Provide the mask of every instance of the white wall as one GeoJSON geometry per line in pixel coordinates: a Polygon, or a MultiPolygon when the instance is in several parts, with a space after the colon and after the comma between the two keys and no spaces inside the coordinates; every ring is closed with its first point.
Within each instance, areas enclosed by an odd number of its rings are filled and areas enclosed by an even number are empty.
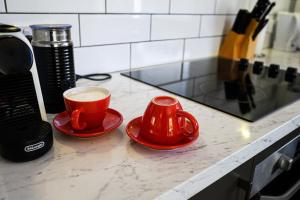
{"type": "Polygon", "coordinates": [[[107,72],[125,70],[132,68],[168,62],[179,61],[185,59],[194,59],[216,55],[222,38],[231,26],[235,15],[240,8],[249,8],[252,0],[84,0],[0,0],[0,23],[7,23],[22,26],[40,23],[64,23],[73,24],[72,33],[75,49],[75,62],[76,72],[80,74],[95,72],[107,72]]]}
{"type": "Polygon", "coordinates": [[[295,12],[300,12],[300,0],[296,0],[296,3],[295,12]]]}

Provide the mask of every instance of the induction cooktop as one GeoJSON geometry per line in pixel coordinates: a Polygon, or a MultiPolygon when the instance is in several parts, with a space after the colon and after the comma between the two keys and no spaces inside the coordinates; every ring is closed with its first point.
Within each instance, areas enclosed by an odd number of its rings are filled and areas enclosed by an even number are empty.
{"type": "Polygon", "coordinates": [[[281,70],[279,65],[273,64],[265,67],[263,62],[256,62],[249,64],[248,60],[234,61],[215,57],[201,60],[179,63],[173,63],[143,68],[121,74],[122,75],[183,97],[218,110],[251,122],[255,121],[299,99],[300,97],[300,76],[297,72],[297,68],[289,67],[285,70],[281,70]]]}

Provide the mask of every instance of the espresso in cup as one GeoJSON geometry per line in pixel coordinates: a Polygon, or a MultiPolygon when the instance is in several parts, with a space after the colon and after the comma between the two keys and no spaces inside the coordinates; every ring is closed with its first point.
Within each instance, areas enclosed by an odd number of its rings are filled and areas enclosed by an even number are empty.
{"type": "Polygon", "coordinates": [[[66,110],[70,117],[70,122],[73,129],[78,130],[87,130],[100,127],[105,117],[105,113],[109,106],[111,93],[107,89],[95,86],[85,87],[72,88],[63,93],[66,110]]]}

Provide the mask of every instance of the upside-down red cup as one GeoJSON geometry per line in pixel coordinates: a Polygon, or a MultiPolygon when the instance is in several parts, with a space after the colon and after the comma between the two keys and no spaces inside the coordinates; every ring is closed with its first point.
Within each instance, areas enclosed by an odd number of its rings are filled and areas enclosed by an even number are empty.
{"type": "Polygon", "coordinates": [[[140,134],[143,138],[154,143],[162,145],[174,145],[181,141],[185,137],[189,137],[193,134],[195,136],[199,134],[199,126],[197,121],[192,115],[187,112],[183,111],[181,106],[178,100],[174,98],[167,96],[160,96],[152,99],[147,108],[143,116],[142,120],[142,124],[140,134]],[[192,127],[193,130],[184,130],[187,126],[186,119],[192,127]]]}
{"type": "Polygon", "coordinates": [[[99,127],[101,126],[107,110],[109,106],[111,94],[107,89],[95,86],[89,86],[87,87],[79,87],[70,89],[64,92],[63,94],[65,106],[69,116],[71,125],[74,130],[87,130],[99,127]]]}

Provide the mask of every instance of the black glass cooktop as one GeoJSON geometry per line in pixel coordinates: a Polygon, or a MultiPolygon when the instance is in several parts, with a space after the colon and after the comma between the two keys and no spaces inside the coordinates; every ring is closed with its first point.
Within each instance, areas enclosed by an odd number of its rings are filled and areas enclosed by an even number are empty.
{"type": "Polygon", "coordinates": [[[163,90],[167,91],[221,111],[252,122],[282,107],[291,103],[300,98],[300,77],[295,68],[290,68],[286,71],[280,70],[280,66],[276,65],[264,66],[263,63],[257,62],[249,65],[245,59],[239,62],[217,58],[207,59],[189,62],[167,64],[140,69],[124,73],[122,75],[156,87],[163,90]]]}

